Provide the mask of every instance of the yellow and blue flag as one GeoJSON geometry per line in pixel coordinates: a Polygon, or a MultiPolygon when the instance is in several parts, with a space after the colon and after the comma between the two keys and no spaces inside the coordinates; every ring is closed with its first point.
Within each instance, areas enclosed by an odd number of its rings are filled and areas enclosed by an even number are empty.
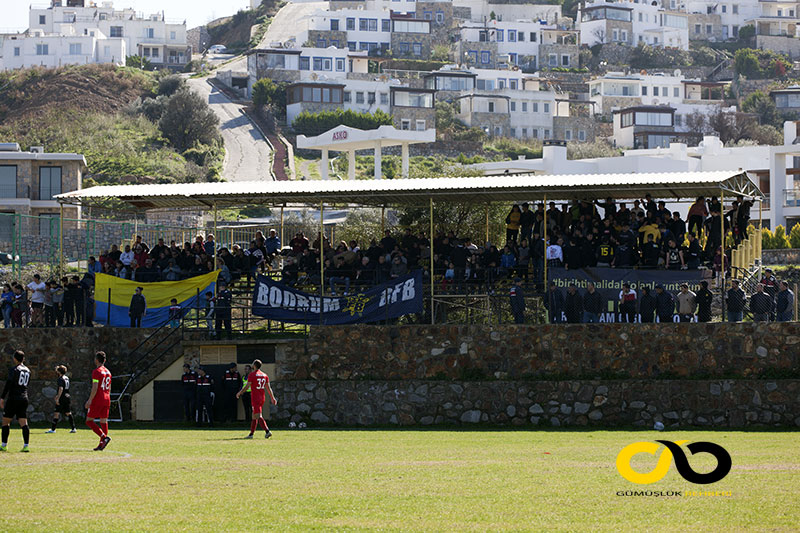
{"type": "Polygon", "coordinates": [[[160,327],[169,320],[169,311],[171,299],[176,299],[182,310],[205,308],[205,292],[214,292],[219,271],[206,274],[179,281],[142,283],[99,273],[95,275],[95,299],[96,303],[95,322],[112,327],[130,327],[129,309],[132,297],[137,287],[142,287],[146,303],[146,313],[142,320],[142,327],[160,327]]]}

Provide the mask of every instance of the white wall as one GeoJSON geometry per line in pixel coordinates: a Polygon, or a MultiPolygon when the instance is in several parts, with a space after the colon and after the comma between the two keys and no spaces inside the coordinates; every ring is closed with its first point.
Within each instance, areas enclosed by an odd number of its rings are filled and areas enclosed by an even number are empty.
{"type": "Polygon", "coordinates": [[[95,37],[83,36],[72,36],[68,37],[55,35],[44,36],[18,37],[4,39],[3,45],[3,69],[7,70],[37,66],[42,66],[50,68],[73,64],[105,63],[124,64],[125,60],[125,42],[121,39],[99,39],[95,37]],[[37,45],[47,45],[47,55],[37,55],[37,45]],[[71,54],[73,47],[80,45],[80,54],[71,54]]]}

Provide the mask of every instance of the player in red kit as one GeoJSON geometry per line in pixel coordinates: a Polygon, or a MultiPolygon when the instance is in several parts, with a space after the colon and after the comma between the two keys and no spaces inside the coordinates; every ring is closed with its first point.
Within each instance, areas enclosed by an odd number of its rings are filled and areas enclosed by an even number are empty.
{"type": "Polygon", "coordinates": [[[86,419],[86,425],[90,427],[100,438],[100,443],[93,451],[101,451],[105,449],[109,443],[111,439],[108,435],[108,419],[110,407],[110,402],[111,374],[104,365],[106,361],[106,355],[103,351],[98,351],[95,356],[95,361],[96,367],[92,374],[92,388],[90,396],[85,405],[88,411],[86,419]],[[95,418],[100,420],[100,426],[95,422],[95,418]]]}
{"type": "Polygon", "coordinates": [[[277,401],[270,386],[268,376],[260,370],[262,365],[261,360],[254,360],[253,365],[254,371],[250,373],[245,384],[240,391],[236,394],[237,400],[249,388],[251,393],[252,417],[250,430],[250,434],[244,438],[252,439],[257,426],[265,430],[265,438],[271,438],[271,433],[263,417],[262,412],[266,397],[266,393],[269,393],[271,404],[276,405],[277,401]]]}

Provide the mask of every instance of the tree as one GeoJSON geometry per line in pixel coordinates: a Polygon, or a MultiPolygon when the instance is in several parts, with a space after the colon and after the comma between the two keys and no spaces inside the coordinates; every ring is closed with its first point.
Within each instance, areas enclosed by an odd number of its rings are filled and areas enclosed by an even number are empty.
{"type": "Polygon", "coordinates": [[[778,225],[775,229],[773,236],[772,243],[772,249],[785,249],[790,247],[789,240],[785,233],[785,229],[783,225],[778,225]]]}
{"type": "Polygon", "coordinates": [[[751,113],[758,115],[761,124],[770,125],[777,127],[782,126],[781,117],[772,99],[767,95],[760,91],[756,91],[746,98],[742,104],[742,109],[744,112],[751,113]]]}
{"type": "Polygon", "coordinates": [[[774,240],[772,232],[768,228],[764,228],[762,231],[762,249],[772,249],[774,240]]]}
{"type": "Polygon", "coordinates": [[[174,74],[162,78],[159,82],[157,93],[164,96],[171,96],[180,90],[186,87],[186,82],[182,76],[174,74]]]}
{"type": "Polygon", "coordinates": [[[433,46],[433,49],[430,58],[431,60],[440,61],[450,61],[450,49],[447,45],[443,44],[438,44],[433,46]]]}
{"type": "Polygon", "coordinates": [[[143,70],[153,70],[152,66],[149,60],[141,56],[127,56],[126,59],[126,66],[143,70]]]}
{"type": "Polygon", "coordinates": [[[794,225],[790,233],[789,238],[791,248],[800,248],[800,223],[794,225]]]}
{"type": "Polygon", "coordinates": [[[748,41],[755,36],[755,27],[752,25],[745,25],[739,29],[738,37],[740,41],[748,41]]]}
{"type": "Polygon", "coordinates": [[[272,80],[268,78],[262,78],[253,85],[253,104],[258,108],[265,106],[271,107],[275,111],[281,114],[285,111],[286,103],[286,84],[282,83],[276,83],[272,80]]]}
{"type": "Polygon", "coordinates": [[[708,122],[708,118],[706,114],[698,110],[696,110],[686,116],[685,123],[688,132],[692,133],[698,136],[701,136],[708,132],[709,127],[708,122]]]}
{"type": "Polygon", "coordinates": [[[760,68],[758,59],[753,50],[744,48],[736,51],[734,58],[734,67],[737,74],[745,76],[749,78],[760,77],[760,68]]]}
{"type": "Polygon", "coordinates": [[[202,97],[188,89],[182,89],[171,97],[159,122],[159,126],[163,134],[178,150],[183,152],[193,147],[198,143],[208,145],[214,144],[220,138],[217,129],[220,121],[202,97]]]}

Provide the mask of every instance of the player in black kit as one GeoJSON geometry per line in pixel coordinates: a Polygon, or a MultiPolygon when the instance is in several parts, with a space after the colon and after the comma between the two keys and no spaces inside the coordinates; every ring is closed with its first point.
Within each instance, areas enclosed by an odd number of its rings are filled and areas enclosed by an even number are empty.
{"type": "Polygon", "coordinates": [[[77,432],[73,416],[71,412],[70,380],[66,373],[68,368],[64,365],[60,365],[55,368],[59,376],[57,383],[57,393],[55,397],[56,411],[53,416],[52,427],[45,433],[55,433],[57,425],[61,415],[66,416],[72,427],[70,433],[75,433],[77,432]]]}
{"type": "Polygon", "coordinates": [[[13,357],[15,366],[11,368],[0,399],[0,409],[3,409],[2,426],[2,444],[0,444],[0,452],[6,452],[8,439],[10,432],[10,425],[12,420],[15,416],[22,431],[24,446],[21,452],[29,452],[29,429],[27,421],[28,395],[28,385],[30,378],[30,370],[23,364],[25,356],[21,350],[16,350],[13,357]]]}

